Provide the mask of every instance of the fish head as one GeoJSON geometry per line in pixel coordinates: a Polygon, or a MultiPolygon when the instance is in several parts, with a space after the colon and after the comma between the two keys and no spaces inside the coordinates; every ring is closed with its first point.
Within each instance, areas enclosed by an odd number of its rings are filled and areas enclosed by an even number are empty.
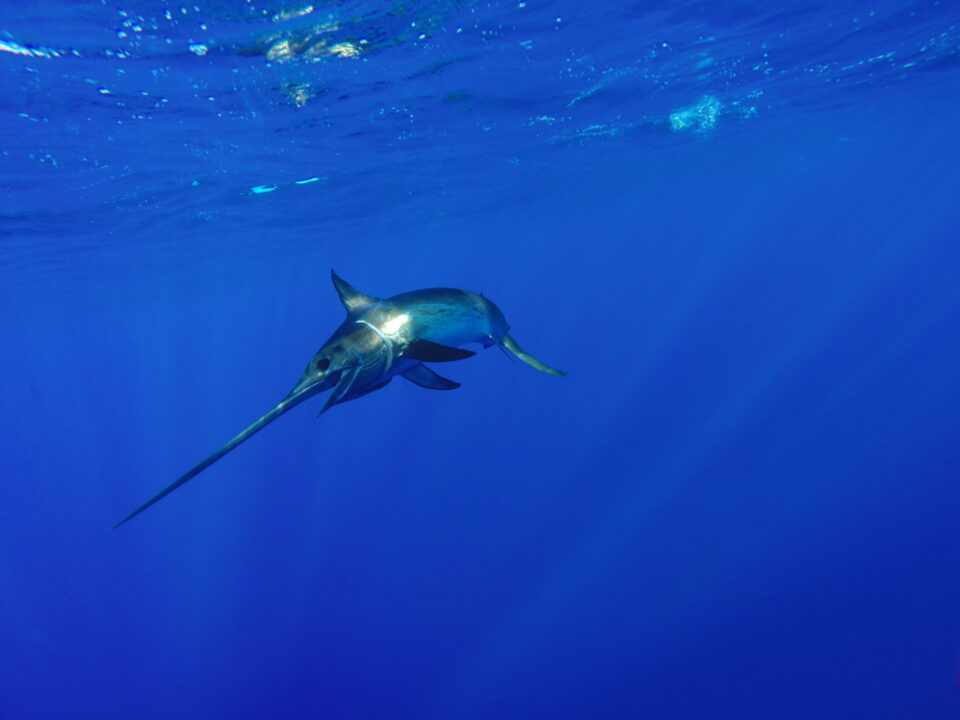
{"type": "Polygon", "coordinates": [[[310,360],[296,384],[289,394],[288,398],[304,399],[334,387],[338,382],[344,371],[354,366],[356,362],[352,354],[340,342],[331,342],[323,346],[310,360]]]}

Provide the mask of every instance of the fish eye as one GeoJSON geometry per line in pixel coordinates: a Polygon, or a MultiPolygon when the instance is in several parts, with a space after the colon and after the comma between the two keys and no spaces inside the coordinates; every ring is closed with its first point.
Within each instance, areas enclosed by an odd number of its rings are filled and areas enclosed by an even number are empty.
{"type": "Polygon", "coordinates": [[[325,372],[329,368],[330,364],[330,360],[326,358],[321,358],[316,361],[316,370],[319,372],[325,372]]]}

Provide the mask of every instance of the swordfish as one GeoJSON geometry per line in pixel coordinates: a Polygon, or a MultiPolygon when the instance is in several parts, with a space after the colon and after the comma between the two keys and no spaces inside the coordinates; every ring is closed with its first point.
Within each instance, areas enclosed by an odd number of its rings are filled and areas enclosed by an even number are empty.
{"type": "Polygon", "coordinates": [[[479,294],[460,289],[436,288],[417,290],[382,299],[362,294],[331,270],[333,284],[347,312],[347,318],[313,357],[292,390],[272,409],[198,464],[116,524],[115,530],[183,485],[267,425],[300,403],[324,391],[330,390],[318,416],[337,405],[382,389],[397,375],[426,389],[450,390],[460,387],[459,383],[442,377],[424,364],[463,360],[476,354],[459,346],[478,342],[485,348],[497,345],[539,371],[556,376],[566,374],[544,364],[524,351],[508,332],[509,326],[501,310],[491,301],[479,294]]]}

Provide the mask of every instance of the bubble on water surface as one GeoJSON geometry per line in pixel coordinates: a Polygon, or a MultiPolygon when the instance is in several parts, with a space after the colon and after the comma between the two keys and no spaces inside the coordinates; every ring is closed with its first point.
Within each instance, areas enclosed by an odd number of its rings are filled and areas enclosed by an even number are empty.
{"type": "Polygon", "coordinates": [[[705,96],[696,104],[690,107],[676,111],[669,116],[670,127],[675,131],[705,132],[716,126],[721,111],[723,107],[722,103],[713,96],[705,96]]]}

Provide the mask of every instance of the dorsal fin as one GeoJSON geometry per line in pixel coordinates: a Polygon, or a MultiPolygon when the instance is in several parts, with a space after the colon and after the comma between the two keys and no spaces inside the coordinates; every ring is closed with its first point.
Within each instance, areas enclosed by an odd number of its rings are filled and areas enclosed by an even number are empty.
{"type": "Polygon", "coordinates": [[[372,297],[361,293],[331,270],[332,281],[341,301],[348,313],[353,313],[366,306],[377,302],[377,298],[372,297]]]}

